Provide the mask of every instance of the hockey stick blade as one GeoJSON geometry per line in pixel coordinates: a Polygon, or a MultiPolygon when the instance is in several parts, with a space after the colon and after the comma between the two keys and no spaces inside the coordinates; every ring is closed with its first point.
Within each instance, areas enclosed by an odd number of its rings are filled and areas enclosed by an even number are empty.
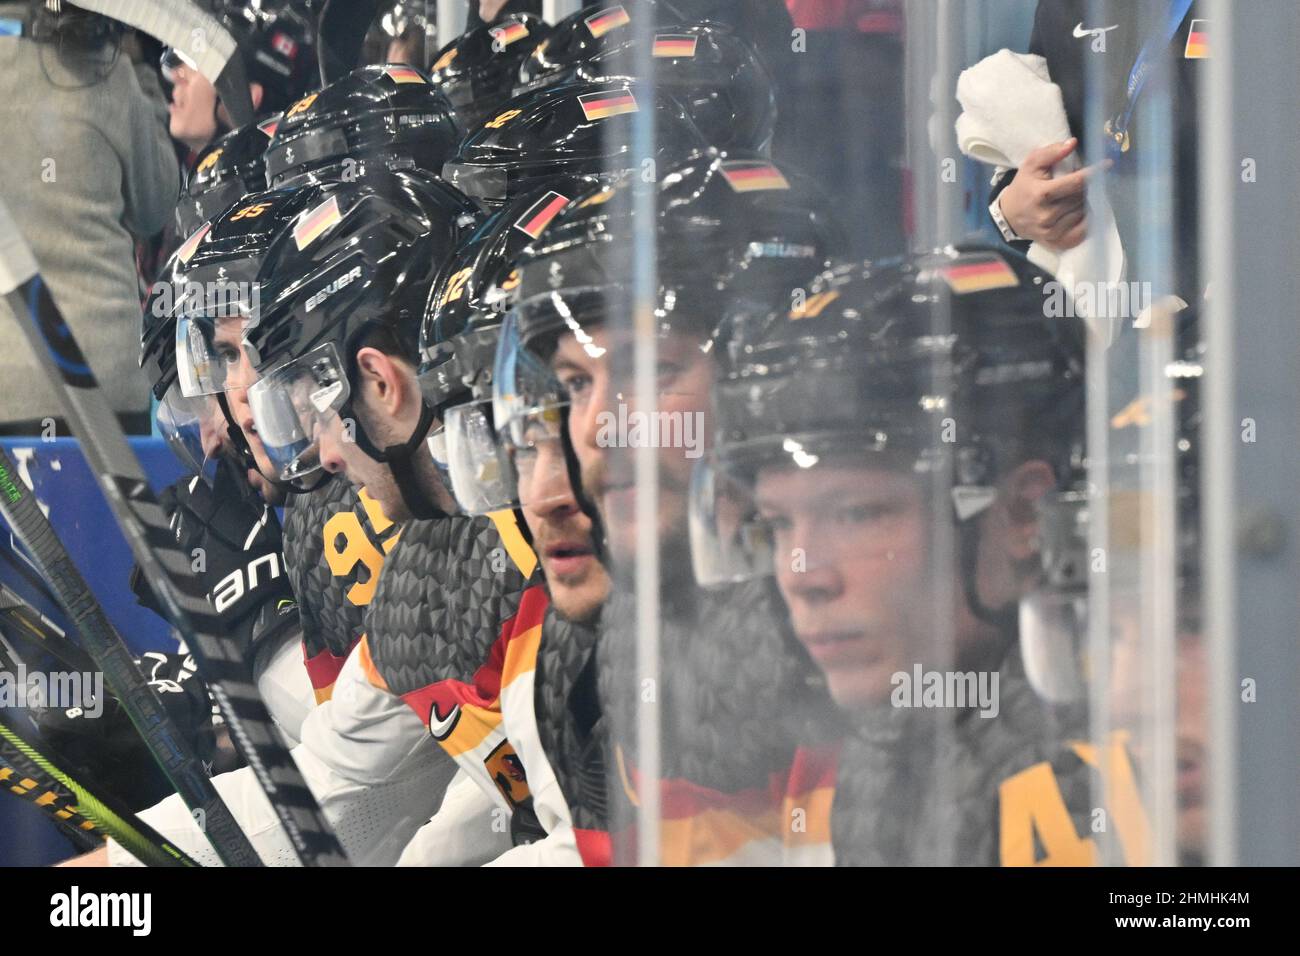
{"type": "MultiPolygon", "coordinates": [[[[191,571],[189,556],[178,547],[165,516],[113,413],[102,399],[99,386],[76,341],[37,272],[36,263],[6,208],[0,203],[0,290],[14,311],[30,345],[63,398],[67,417],[77,431],[85,458],[93,470],[134,555],[170,621],[184,639],[227,723],[233,741],[267,796],[295,852],[304,865],[347,865],[347,858],[314,797],[285,746],[253,682],[236,640],[222,634],[220,622],[191,571]]],[[[40,515],[33,499],[31,508],[40,515]]]]}
{"type": "Polygon", "coordinates": [[[16,467],[6,452],[0,449],[0,512],[31,553],[81,635],[84,646],[174,788],[191,810],[203,812],[204,832],[222,860],[229,865],[260,866],[260,859],[217,792],[201,763],[137,667],[132,655],[94,596],[34,498],[18,476],[16,467]]]}
{"type": "MultiPolygon", "coordinates": [[[[90,788],[80,781],[87,775],[38,736],[25,734],[17,718],[0,711],[0,788],[36,806],[77,846],[86,851],[102,845],[109,835],[145,865],[171,867],[180,866],[197,867],[198,863],[142,821],[119,800],[101,788],[90,788]]],[[[0,638],[0,668],[17,675],[21,662],[0,638]]]]}
{"type": "Polygon", "coordinates": [[[198,863],[174,846],[117,801],[101,791],[97,793],[74,777],[71,771],[41,745],[27,738],[8,715],[0,711],[0,787],[40,808],[55,824],[84,849],[94,848],[84,842],[88,838],[101,845],[103,837],[111,837],[145,865],[169,867],[196,867],[198,863]]]}

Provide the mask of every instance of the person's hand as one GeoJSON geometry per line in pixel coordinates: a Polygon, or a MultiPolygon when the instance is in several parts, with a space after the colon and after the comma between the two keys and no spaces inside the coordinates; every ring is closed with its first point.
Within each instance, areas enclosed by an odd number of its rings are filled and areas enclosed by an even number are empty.
{"type": "Polygon", "coordinates": [[[1062,251],[1077,247],[1087,236],[1086,199],[1087,182],[1098,169],[1110,167],[1110,159],[1061,176],[1054,176],[1054,167],[1077,149],[1077,139],[1072,138],[1063,142],[1049,144],[1032,151],[1020,166],[1012,180],[998,197],[1002,213],[1013,230],[1022,238],[1040,243],[1054,250],[1062,251]]]}
{"type": "Polygon", "coordinates": [[[507,0],[479,0],[479,15],[483,22],[489,24],[495,20],[507,2],[507,0]]]}
{"type": "Polygon", "coordinates": [[[65,860],[54,865],[60,867],[109,867],[108,848],[104,846],[84,854],[65,860]]]}

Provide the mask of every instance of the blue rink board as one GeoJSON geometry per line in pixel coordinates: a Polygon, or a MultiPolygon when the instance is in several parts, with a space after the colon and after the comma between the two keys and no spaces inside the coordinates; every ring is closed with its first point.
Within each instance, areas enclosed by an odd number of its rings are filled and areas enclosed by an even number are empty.
{"type": "MultiPolygon", "coordinates": [[[[47,509],[50,521],[115,626],[134,651],[177,649],[169,628],[162,619],[137,604],[127,582],[133,562],[128,546],[75,439],[3,438],[0,442],[47,509]]],[[[71,855],[72,849],[38,809],[10,796],[0,795],[0,866],[45,865],[71,855]]],[[[51,604],[31,566],[15,555],[16,543],[7,525],[0,519],[0,578],[66,629],[68,619],[56,605],[51,604]]],[[[180,478],[183,469],[160,438],[141,437],[129,439],[156,492],[180,478]]]]}

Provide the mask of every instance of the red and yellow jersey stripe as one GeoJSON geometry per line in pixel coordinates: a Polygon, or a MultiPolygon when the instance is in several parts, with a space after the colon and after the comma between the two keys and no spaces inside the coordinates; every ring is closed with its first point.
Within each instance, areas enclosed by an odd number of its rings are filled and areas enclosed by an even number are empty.
{"type": "MultiPolygon", "coordinates": [[[[767,865],[828,865],[832,864],[830,814],[838,763],[839,745],[797,749],[788,768],[770,775],[766,786],[726,793],[678,777],[660,782],[660,863],[670,866],[767,865]]],[[[617,770],[629,801],[638,805],[639,775],[616,753],[617,770]]],[[[635,834],[619,834],[620,845],[635,834]]]]}

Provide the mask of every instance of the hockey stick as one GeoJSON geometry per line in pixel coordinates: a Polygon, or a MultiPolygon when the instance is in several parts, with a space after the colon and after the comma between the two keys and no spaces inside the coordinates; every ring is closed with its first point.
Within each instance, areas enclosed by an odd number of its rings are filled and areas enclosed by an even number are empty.
{"type": "MultiPolygon", "coordinates": [[[[0,755],[0,792],[7,792],[36,807],[72,845],[78,855],[93,851],[105,845],[103,836],[93,821],[82,815],[76,806],[76,797],[56,780],[42,771],[35,778],[28,770],[13,766],[0,755]]],[[[0,749],[7,744],[0,737],[0,749]]],[[[0,866],[9,862],[0,858],[0,866]]]]}
{"type": "Polygon", "coordinates": [[[99,604],[30,492],[18,476],[16,467],[5,451],[0,448],[0,512],[32,554],[81,635],[83,644],[166,776],[191,810],[203,813],[205,834],[226,865],[260,866],[260,858],[217,793],[202,764],[136,666],[132,655],[99,604]]]}
{"type": "Polygon", "coordinates": [[[97,669],[92,659],[66,635],[64,630],[31,605],[26,599],[0,581],[0,621],[4,625],[3,632],[11,641],[21,641],[51,655],[77,672],[91,672],[97,669]]]}
{"type": "Polygon", "coordinates": [[[7,578],[11,591],[16,591],[31,607],[35,608],[43,615],[58,614],[58,628],[65,633],[70,629],[70,624],[62,616],[62,608],[35,566],[34,562],[26,555],[16,535],[8,528],[0,524],[0,579],[7,578]]]}
{"type": "MultiPolygon", "coordinates": [[[[71,763],[52,751],[49,744],[26,735],[17,721],[0,709],[0,788],[35,805],[77,846],[85,851],[99,847],[109,835],[145,865],[168,866],[199,866],[195,861],[163,838],[114,797],[101,790],[97,792],[81,783],[73,776],[71,763]]],[[[0,637],[0,669],[17,675],[21,662],[0,637]]]]}
{"type": "MultiPolygon", "coordinates": [[[[190,557],[179,548],[145,476],[76,341],[37,272],[35,260],[4,205],[0,203],[0,293],[5,296],[19,323],[53,384],[60,382],[66,415],[78,433],[85,458],[95,474],[136,559],[175,629],[182,635],[224,717],[235,745],[263,788],[298,857],[304,865],[347,865],[347,858],[296,764],[283,744],[252,679],[236,640],[224,635],[220,622],[191,571],[190,557]]],[[[45,518],[20,481],[0,488],[0,502],[16,493],[32,514],[45,518]]]]}
{"type": "Polygon", "coordinates": [[[143,864],[152,866],[195,867],[197,863],[112,798],[101,792],[96,793],[82,784],[21,733],[12,718],[0,708],[0,787],[36,805],[66,834],[85,851],[101,844],[103,837],[111,837],[143,864]]]}
{"type": "Polygon", "coordinates": [[[358,66],[366,34],[375,17],[379,5],[378,0],[327,0],[318,20],[317,35],[318,67],[320,71],[322,86],[326,86],[349,73],[358,66]]]}
{"type": "MultiPolygon", "coordinates": [[[[76,806],[75,795],[43,770],[22,758],[21,753],[15,758],[16,748],[0,734],[0,791],[11,793],[41,810],[80,852],[86,852],[102,845],[103,839],[94,822],[82,815],[76,806]]],[[[7,632],[0,632],[0,672],[6,671],[17,675],[23,662],[14,654],[12,643],[7,643],[7,632]]]]}
{"type": "Polygon", "coordinates": [[[188,0],[78,0],[78,6],[124,23],[154,37],[179,52],[215,87],[235,126],[245,126],[255,118],[243,56],[237,55],[237,43],[228,30],[214,17],[188,0]]]}
{"type": "MultiPolygon", "coordinates": [[[[166,841],[117,800],[102,791],[96,794],[72,777],[72,762],[52,751],[50,743],[24,736],[18,725],[0,715],[0,788],[36,804],[75,845],[86,851],[102,846],[104,835],[110,835],[146,865],[197,866],[196,862],[166,841]]],[[[90,673],[97,669],[93,660],[67,636],[63,629],[33,606],[25,597],[0,581],[0,669],[17,675],[23,662],[18,656],[18,642],[42,655],[49,655],[76,673],[90,673]]]]}

